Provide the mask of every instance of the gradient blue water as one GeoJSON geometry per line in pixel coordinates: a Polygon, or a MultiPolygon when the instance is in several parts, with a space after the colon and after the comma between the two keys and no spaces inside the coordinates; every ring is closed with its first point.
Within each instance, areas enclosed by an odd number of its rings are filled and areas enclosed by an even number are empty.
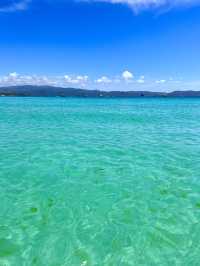
{"type": "Polygon", "coordinates": [[[131,266],[177,265],[182,266],[200,266],[200,99],[76,99],[54,98],[12,98],[0,97],[0,266],[27,266],[32,265],[43,266],[131,266]]]}

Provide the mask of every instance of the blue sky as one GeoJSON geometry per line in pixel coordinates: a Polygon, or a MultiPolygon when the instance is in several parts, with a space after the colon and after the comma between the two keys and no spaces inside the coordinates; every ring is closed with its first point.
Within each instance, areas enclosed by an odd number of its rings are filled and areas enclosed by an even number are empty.
{"type": "Polygon", "coordinates": [[[51,85],[81,87],[91,89],[95,88],[109,90],[163,90],[168,91],[178,89],[200,89],[200,80],[199,76],[200,66],[200,0],[108,0],[102,1],[90,0],[86,1],[82,0],[0,0],[0,85],[33,84],[47,84],[51,85]]]}

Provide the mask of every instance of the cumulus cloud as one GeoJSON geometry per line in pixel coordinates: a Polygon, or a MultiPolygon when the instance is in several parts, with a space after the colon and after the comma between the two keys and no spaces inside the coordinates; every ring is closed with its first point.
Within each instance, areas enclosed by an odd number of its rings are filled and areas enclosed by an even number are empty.
{"type": "Polygon", "coordinates": [[[86,75],[82,76],[80,75],[73,77],[68,75],[64,75],[64,80],[65,78],[66,83],[73,84],[79,84],[84,85],[88,80],[88,76],[86,75]]]}
{"type": "Polygon", "coordinates": [[[12,73],[9,73],[9,77],[15,79],[18,77],[18,73],[14,72],[10,72],[12,73]]]}
{"type": "Polygon", "coordinates": [[[64,75],[56,76],[34,75],[20,74],[14,71],[6,75],[0,77],[0,87],[7,86],[25,85],[46,86],[70,87],[79,88],[95,89],[108,90],[121,90],[125,91],[130,90],[145,90],[156,91],[179,90],[190,89],[194,90],[198,90],[200,85],[200,81],[191,81],[181,80],[175,77],[172,79],[167,78],[165,79],[152,79],[141,76],[135,79],[132,73],[126,70],[119,76],[107,77],[109,76],[102,76],[96,80],[88,77],[87,75],[64,75]]]}
{"type": "Polygon", "coordinates": [[[133,79],[134,77],[134,76],[130,71],[126,70],[122,73],[122,77],[125,81],[129,81],[133,79]]]}
{"type": "Polygon", "coordinates": [[[19,74],[16,72],[12,72],[2,77],[0,77],[0,86],[6,86],[25,85],[38,85],[57,86],[63,86],[65,87],[74,84],[81,87],[85,85],[88,81],[88,76],[80,76],[82,75],[74,76],[65,75],[63,76],[58,76],[50,77],[43,75],[44,76],[36,75],[23,75],[19,74]]]}
{"type": "Polygon", "coordinates": [[[21,75],[15,72],[12,72],[2,77],[0,77],[0,86],[6,86],[25,85],[51,85],[53,86],[57,84],[56,80],[45,76],[31,75],[21,75]]]}
{"type": "Polygon", "coordinates": [[[113,81],[106,76],[102,76],[102,77],[97,79],[95,82],[98,83],[110,83],[113,81]]]}
{"type": "Polygon", "coordinates": [[[143,84],[145,81],[145,77],[144,76],[140,76],[140,77],[137,81],[137,83],[143,84]]]}

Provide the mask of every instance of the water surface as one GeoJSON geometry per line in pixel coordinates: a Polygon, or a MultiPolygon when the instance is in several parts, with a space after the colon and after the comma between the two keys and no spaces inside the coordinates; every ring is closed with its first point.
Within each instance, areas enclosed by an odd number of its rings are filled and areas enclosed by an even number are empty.
{"type": "Polygon", "coordinates": [[[200,100],[196,99],[93,99],[37,98],[2,98],[0,100],[0,266],[147,266],[163,266],[168,265],[189,266],[198,266],[200,261],[200,115],[200,100]]]}

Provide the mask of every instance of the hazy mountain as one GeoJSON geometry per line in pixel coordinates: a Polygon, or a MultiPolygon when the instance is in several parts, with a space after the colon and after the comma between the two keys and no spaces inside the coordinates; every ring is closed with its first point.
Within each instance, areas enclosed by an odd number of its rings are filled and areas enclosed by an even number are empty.
{"type": "Polygon", "coordinates": [[[48,86],[37,86],[25,85],[23,86],[16,86],[4,87],[0,87],[0,96],[21,96],[44,97],[131,97],[186,97],[200,97],[200,91],[176,91],[168,93],[162,92],[140,91],[107,91],[91,90],[72,88],[68,88],[48,86]]]}

